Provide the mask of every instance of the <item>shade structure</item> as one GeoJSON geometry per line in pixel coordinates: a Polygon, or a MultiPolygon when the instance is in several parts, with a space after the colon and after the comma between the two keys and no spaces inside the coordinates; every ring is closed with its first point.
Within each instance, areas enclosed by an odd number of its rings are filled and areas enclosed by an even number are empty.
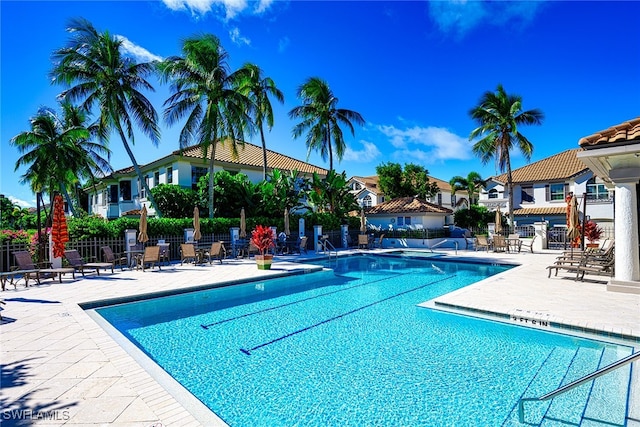
{"type": "Polygon", "coordinates": [[[149,239],[148,235],[147,234],[147,211],[146,206],[143,206],[141,213],[139,225],[139,230],[138,241],[142,243],[146,243],[149,239]]]}
{"type": "Polygon", "coordinates": [[[364,211],[364,207],[362,210],[361,208],[361,222],[360,229],[361,233],[366,233],[367,230],[366,225],[366,219],[364,211]]]}
{"type": "Polygon", "coordinates": [[[567,237],[571,240],[576,238],[580,236],[581,232],[580,228],[579,213],[577,201],[577,197],[574,195],[572,195],[568,202],[568,212],[567,237]]]}
{"type": "Polygon", "coordinates": [[[202,237],[200,229],[200,222],[199,211],[198,206],[194,207],[193,217],[193,221],[194,233],[193,238],[195,241],[199,241],[202,237]]]}
{"type": "Polygon", "coordinates": [[[246,223],[245,212],[244,208],[242,208],[240,214],[240,232],[239,237],[242,238],[246,238],[247,234],[246,233],[246,223]]]}
{"type": "Polygon", "coordinates": [[[290,230],[289,213],[288,208],[285,208],[284,215],[284,232],[288,237],[291,233],[290,230]]]}
{"type": "Polygon", "coordinates": [[[495,214],[495,232],[497,233],[501,233],[502,231],[502,216],[499,205],[498,207],[495,214]]]}
{"type": "Polygon", "coordinates": [[[64,213],[64,203],[61,195],[56,195],[54,198],[54,202],[51,233],[53,249],[53,256],[58,259],[64,255],[65,243],[69,241],[69,235],[68,233],[66,217],[64,213]]]}

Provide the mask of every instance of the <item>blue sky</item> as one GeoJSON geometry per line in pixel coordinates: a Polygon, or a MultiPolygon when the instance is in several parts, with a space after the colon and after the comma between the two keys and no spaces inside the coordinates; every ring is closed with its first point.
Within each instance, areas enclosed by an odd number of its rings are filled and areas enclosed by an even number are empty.
{"type": "MultiPolygon", "coordinates": [[[[522,95],[524,109],[540,108],[546,116],[543,126],[520,129],[535,145],[532,162],[576,146],[580,138],[637,116],[640,112],[640,2],[554,1],[483,2],[477,1],[275,1],[215,0],[112,1],[0,1],[1,162],[0,193],[25,206],[36,204],[28,187],[17,183],[24,170],[13,171],[19,153],[9,142],[12,137],[29,128],[29,119],[42,106],[57,107],[56,95],[64,88],[50,85],[51,53],[69,40],[65,29],[71,17],[86,17],[98,30],[124,37],[130,53],[146,60],[180,54],[181,40],[198,33],[216,34],[229,54],[233,70],[248,62],[257,63],[285,94],[285,105],[274,104],[277,122],[267,137],[268,148],[307,161],[307,152],[303,138],[292,140],[291,130],[295,123],[288,118],[288,112],[299,103],[295,90],[308,78],[315,75],[327,81],[339,100],[339,106],[361,112],[367,123],[352,136],[346,132],[347,151],[341,163],[334,160],[335,168],[350,175],[374,175],[376,166],[384,162],[415,163],[426,167],[431,175],[444,180],[476,170],[485,178],[499,173],[494,162],[484,166],[473,155],[468,135],[475,126],[467,114],[485,92],[502,83],[507,92],[522,95]]],[[[139,163],[147,163],[177,149],[180,126],[168,127],[162,123],[162,140],[157,148],[140,134],[132,148],[139,163]]],[[[111,165],[115,170],[131,165],[119,139],[111,139],[111,165]]],[[[152,79],[156,92],[147,94],[159,113],[169,88],[152,79]]],[[[516,150],[512,155],[513,169],[527,164],[516,150]]],[[[328,164],[313,152],[308,162],[328,168],[328,164]]]]}

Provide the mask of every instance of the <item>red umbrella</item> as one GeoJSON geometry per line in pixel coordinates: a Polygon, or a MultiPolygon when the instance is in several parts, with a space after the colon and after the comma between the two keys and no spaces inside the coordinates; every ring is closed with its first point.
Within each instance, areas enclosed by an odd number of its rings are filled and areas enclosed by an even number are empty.
{"type": "Polygon", "coordinates": [[[64,203],[61,195],[56,195],[54,199],[53,216],[51,234],[52,234],[53,256],[57,258],[64,256],[65,243],[69,241],[69,236],[67,226],[66,217],[64,211],[64,203]]]}

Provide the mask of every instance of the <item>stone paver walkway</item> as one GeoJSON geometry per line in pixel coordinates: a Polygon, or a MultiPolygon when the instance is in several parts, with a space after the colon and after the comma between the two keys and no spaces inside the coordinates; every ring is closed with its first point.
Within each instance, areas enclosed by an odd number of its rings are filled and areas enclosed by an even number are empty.
{"type": "MultiPolygon", "coordinates": [[[[48,425],[85,426],[111,425],[116,426],[207,426],[225,424],[193,398],[185,400],[183,392],[152,375],[81,308],[80,303],[201,286],[211,284],[284,274],[292,270],[313,269],[312,262],[302,265],[279,258],[270,271],[258,271],[253,260],[228,260],[224,263],[200,266],[175,264],[150,271],[118,271],[114,273],[88,274],[73,281],[69,275],[60,283],[49,280],[26,289],[21,282],[15,291],[12,286],[1,294],[6,303],[2,312],[4,320],[0,328],[0,356],[2,367],[1,414],[2,424],[7,426],[48,425]]],[[[436,299],[439,304],[502,314],[525,313],[556,322],[640,338],[640,296],[607,292],[603,282],[576,282],[558,277],[547,279],[546,265],[551,264],[557,252],[502,254],[461,251],[457,254],[469,259],[480,258],[494,262],[514,262],[522,265],[504,273],[436,299]]]]}

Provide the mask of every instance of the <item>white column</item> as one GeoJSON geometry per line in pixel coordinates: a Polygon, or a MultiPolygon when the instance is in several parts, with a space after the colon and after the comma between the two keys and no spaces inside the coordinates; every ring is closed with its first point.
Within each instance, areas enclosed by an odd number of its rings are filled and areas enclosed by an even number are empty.
{"type": "Polygon", "coordinates": [[[620,281],[636,281],[640,280],[640,266],[638,232],[637,197],[636,189],[636,181],[631,182],[615,182],[615,280],[620,281]]]}

